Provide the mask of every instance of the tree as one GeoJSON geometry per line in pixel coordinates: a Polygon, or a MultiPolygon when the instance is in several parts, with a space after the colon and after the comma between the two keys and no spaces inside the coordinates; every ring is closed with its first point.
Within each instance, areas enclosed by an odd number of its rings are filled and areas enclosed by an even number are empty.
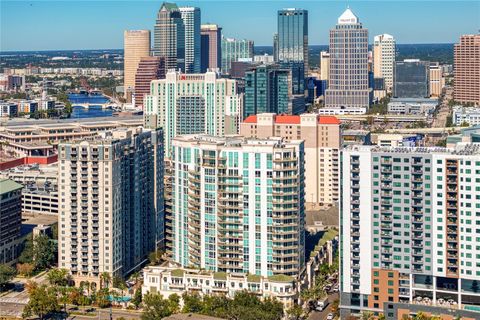
{"type": "Polygon", "coordinates": [[[19,263],[32,263],[35,271],[43,270],[52,265],[55,259],[56,248],[54,244],[47,235],[38,235],[34,237],[30,235],[25,244],[24,250],[22,252],[19,258],[19,263]]]}
{"type": "Polygon", "coordinates": [[[136,309],[138,309],[142,301],[142,296],[141,289],[137,289],[135,292],[133,297],[131,301],[133,305],[134,305],[136,309]]]}
{"type": "Polygon", "coordinates": [[[143,312],[141,318],[143,320],[155,320],[170,316],[173,312],[172,311],[172,306],[170,301],[163,299],[162,295],[153,293],[149,293],[144,296],[143,306],[143,312]]]}
{"type": "Polygon", "coordinates": [[[29,302],[25,307],[23,311],[22,317],[25,318],[35,315],[42,319],[49,314],[60,311],[60,307],[57,301],[57,297],[54,288],[50,287],[49,289],[46,285],[39,285],[33,282],[29,282],[27,286],[27,291],[29,295],[29,302]]]}
{"type": "Polygon", "coordinates": [[[385,320],[386,318],[384,314],[383,313],[379,314],[379,315],[377,320],[385,320]]]}
{"type": "Polygon", "coordinates": [[[106,308],[110,306],[111,304],[110,300],[109,299],[109,292],[107,288],[103,288],[99,290],[96,295],[96,303],[98,307],[102,308],[106,308]]]}
{"type": "Polygon", "coordinates": [[[108,288],[110,284],[111,280],[111,277],[109,273],[107,272],[102,272],[100,276],[100,283],[101,281],[100,287],[103,288],[108,288]]]}
{"type": "Polygon", "coordinates": [[[12,267],[9,266],[5,264],[1,264],[0,267],[0,291],[7,285],[10,280],[14,278],[16,274],[16,270],[12,267]]]}
{"type": "Polygon", "coordinates": [[[183,307],[182,312],[185,313],[199,313],[202,309],[202,299],[199,294],[195,293],[192,293],[186,292],[182,294],[183,303],[183,307]]]}
{"type": "Polygon", "coordinates": [[[16,265],[18,273],[24,276],[29,277],[34,274],[34,265],[30,263],[20,263],[16,265]]]}
{"type": "Polygon", "coordinates": [[[371,320],[375,319],[374,314],[372,312],[368,311],[363,311],[361,314],[361,320],[371,320]]]}
{"type": "Polygon", "coordinates": [[[68,286],[71,281],[71,277],[66,269],[59,269],[55,268],[50,270],[47,274],[47,279],[52,286],[68,286]]]}
{"type": "Polygon", "coordinates": [[[304,318],[304,311],[302,307],[297,304],[295,304],[290,308],[286,311],[286,312],[289,318],[290,319],[299,320],[304,318]]]}

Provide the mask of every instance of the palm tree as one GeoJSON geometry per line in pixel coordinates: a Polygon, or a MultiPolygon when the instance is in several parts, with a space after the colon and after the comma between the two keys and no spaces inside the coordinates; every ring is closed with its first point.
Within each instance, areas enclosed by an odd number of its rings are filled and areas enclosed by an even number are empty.
{"type": "Polygon", "coordinates": [[[111,281],[111,277],[109,273],[107,272],[103,272],[102,274],[101,272],[100,278],[101,284],[101,288],[108,288],[111,281]]]}
{"type": "Polygon", "coordinates": [[[373,313],[369,311],[363,311],[361,314],[361,320],[373,320],[375,318],[373,313]]]}

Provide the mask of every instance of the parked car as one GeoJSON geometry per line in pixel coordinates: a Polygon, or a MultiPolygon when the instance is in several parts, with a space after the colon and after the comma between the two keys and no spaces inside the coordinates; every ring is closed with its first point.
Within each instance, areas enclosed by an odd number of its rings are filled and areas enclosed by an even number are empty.
{"type": "Polygon", "coordinates": [[[327,316],[326,320],[333,320],[334,318],[334,317],[333,313],[329,313],[327,316]]]}

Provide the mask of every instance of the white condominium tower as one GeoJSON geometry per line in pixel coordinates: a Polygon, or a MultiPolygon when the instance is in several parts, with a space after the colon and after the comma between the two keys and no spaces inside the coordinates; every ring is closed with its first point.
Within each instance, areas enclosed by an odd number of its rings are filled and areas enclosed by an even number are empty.
{"type": "Polygon", "coordinates": [[[58,266],[69,270],[77,286],[83,281],[93,282],[99,284],[101,274],[105,272],[113,276],[123,277],[141,266],[149,255],[163,239],[163,160],[162,133],[160,129],[153,131],[138,129],[119,130],[103,133],[95,138],[77,142],[68,142],[59,144],[59,193],[61,197],[59,212],[59,229],[58,266]]]}
{"type": "Polygon", "coordinates": [[[151,81],[150,95],[145,97],[144,117],[145,127],[154,128],[163,127],[165,135],[165,155],[169,158],[171,150],[171,141],[175,136],[185,134],[203,133],[220,136],[238,133],[238,127],[243,113],[242,96],[237,92],[237,80],[221,78],[218,73],[211,71],[201,74],[184,74],[171,70],[164,79],[151,81]]]}
{"type": "Polygon", "coordinates": [[[185,73],[200,73],[201,53],[200,49],[201,47],[201,36],[200,32],[201,20],[201,13],[200,8],[196,7],[179,7],[179,9],[184,26],[185,40],[185,73]]]}
{"type": "Polygon", "coordinates": [[[373,70],[374,74],[374,78],[383,78],[385,83],[385,87],[387,91],[391,92],[393,87],[393,72],[394,68],[396,44],[395,40],[392,35],[386,34],[374,36],[373,53],[373,59],[374,65],[373,70]]]}
{"type": "Polygon", "coordinates": [[[343,151],[342,183],[343,187],[340,221],[341,229],[341,298],[342,318],[347,318],[350,313],[357,314],[365,310],[385,314],[387,319],[401,319],[404,314],[421,311],[442,316],[442,319],[453,319],[456,315],[466,319],[480,319],[480,313],[471,312],[480,305],[480,294],[478,286],[480,279],[480,144],[458,144],[455,149],[435,148],[424,148],[351,146],[343,151]]]}
{"type": "Polygon", "coordinates": [[[329,48],[330,58],[329,79],[328,88],[325,94],[325,106],[328,108],[345,108],[368,107],[370,100],[370,92],[368,84],[368,30],[363,27],[356,15],[348,8],[339,18],[335,29],[330,30],[330,43],[329,48]]]}
{"type": "Polygon", "coordinates": [[[303,141],[295,140],[286,143],[280,138],[258,140],[232,136],[224,138],[204,135],[187,135],[174,138],[172,159],[173,173],[171,181],[172,197],[172,210],[166,218],[167,250],[172,260],[183,265],[215,271],[247,273],[267,276],[279,274],[297,277],[305,264],[304,205],[304,149],[303,141]]]}

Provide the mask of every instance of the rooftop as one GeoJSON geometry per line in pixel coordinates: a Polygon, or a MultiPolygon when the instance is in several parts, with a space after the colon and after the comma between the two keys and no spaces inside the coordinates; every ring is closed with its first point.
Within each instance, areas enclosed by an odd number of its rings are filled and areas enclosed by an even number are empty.
{"type": "Polygon", "coordinates": [[[458,143],[454,148],[434,147],[388,147],[356,145],[350,145],[345,148],[346,151],[368,151],[382,153],[380,152],[389,153],[398,153],[415,154],[413,153],[422,154],[439,154],[462,155],[480,155],[480,143],[458,143]]]}
{"type": "Polygon", "coordinates": [[[354,24],[359,23],[359,20],[357,16],[353,13],[349,7],[347,7],[347,8],[343,13],[338,19],[338,24],[354,24]]]}
{"type": "MultiPolygon", "coordinates": [[[[273,115],[275,119],[275,123],[284,124],[300,124],[301,122],[301,116],[299,115],[286,115],[283,114],[279,115],[273,115]]],[[[339,120],[334,116],[317,116],[318,122],[320,124],[340,124],[340,120],[339,120]]],[[[247,123],[257,123],[257,115],[250,115],[242,122],[247,123]]]]}
{"type": "Polygon", "coordinates": [[[23,188],[24,187],[20,184],[12,180],[8,179],[2,179],[4,180],[0,180],[0,194],[5,194],[9,192],[15,191],[23,188]]]}

